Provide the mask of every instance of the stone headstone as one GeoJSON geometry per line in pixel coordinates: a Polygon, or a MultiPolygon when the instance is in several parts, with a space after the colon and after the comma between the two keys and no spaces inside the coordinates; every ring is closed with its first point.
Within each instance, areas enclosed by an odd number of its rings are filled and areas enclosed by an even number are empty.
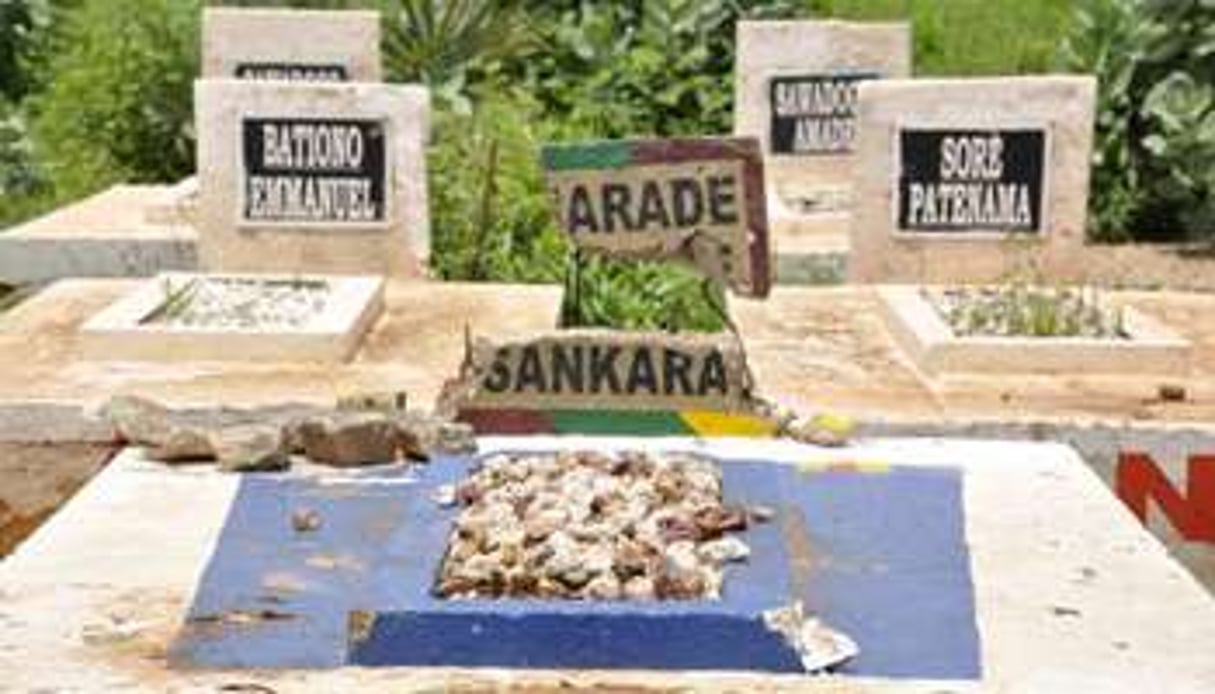
{"type": "Polygon", "coordinates": [[[855,149],[855,107],[859,84],[870,79],[908,77],[911,70],[911,32],[907,23],[854,23],[833,21],[741,21],[737,29],[735,134],[758,137],[763,144],[769,195],[778,209],[772,220],[791,215],[847,213],[850,198],[851,170],[855,149]]]}
{"type": "Polygon", "coordinates": [[[770,289],[771,278],[762,158],[755,138],[684,138],[680,139],[587,142],[546,146],[542,152],[546,174],[556,202],[558,222],[577,249],[621,258],[681,261],[697,268],[708,277],[744,296],[765,297],[770,289]]]}
{"type": "Polygon", "coordinates": [[[429,95],[423,87],[356,83],[272,82],[237,80],[202,80],[195,84],[200,182],[199,215],[200,266],[209,271],[302,272],[411,276],[420,274],[429,251],[425,147],[428,129],[429,95]]]}
{"type": "Polygon", "coordinates": [[[1087,75],[966,79],[902,80],[865,83],[860,89],[856,209],[850,233],[850,274],[859,282],[993,282],[1013,277],[1041,281],[1075,281],[1085,275],[1084,244],[1095,103],[1095,80],[1087,75]]]}
{"type": "Polygon", "coordinates": [[[207,79],[230,78],[263,80],[379,82],[382,78],[380,56],[380,17],[375,11],[344,11],[209,7],[204,9],[202,28],[202,76],[207,79]]]}

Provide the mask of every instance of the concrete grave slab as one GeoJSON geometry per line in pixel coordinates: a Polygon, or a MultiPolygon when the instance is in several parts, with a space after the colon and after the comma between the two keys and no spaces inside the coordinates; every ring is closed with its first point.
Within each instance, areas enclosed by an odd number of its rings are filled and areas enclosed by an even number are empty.
{"type": "Polygon", "coordinates": [[[766,625],[763,614],[801,600],[820,619],[866,644],[860,656],[841,670],[850,674],[912,679],[975,679],[980,671],[972,586],[963,532],[962,479],[957,470],[904,467],[867,470],[843,467],[808,473],[788,465],[753,460],[720,462],[726,502],[777,508],[773,522],[755,525],[739,535],[752,548],[749,561],[728,567],[721,599],[651,600],[439,599],[430,593],[458,508],[439,508],[430,498],[440,486],[463,479],[475,460],[445,458],[417,471],[386,470],[359,478],[351,493],[329,498],[322,479],[250,478],[242,483],[179,638],[174,643],[170,662],[185,667],[472,666],[802,672],[797,653],[766,625]],[[214,623],[216,615],[255,613],[265,590],[263,576],[295,576],[304,588],[280,594],[274,609],[293,616],[253,630],[214,623]],[[304,542],[277,518],[284,508],[311,507],[325,520],[321,530],[304,542]],[[890,526],[918,528],[899,543],[887,534],[890,526]],[[884,570],[873,573],[850,563],[861,555],[884,570]],[[326,570],[315,556],[343,556],[337,566],[326,570]],[[865,509],[885,503],[886,513],[874,514],[865,509]]]}
{"type": "MultiPolygon", "coordinates": [[[[350,358],[383,309],[384,280],[379,277],[271,275],[206,275],[186,273],[165,273],[146,281],[87,321],[81,328],[82,352],[85,359],[115,361],[168,361],[185,362],[234,361],[291,362],[302,361],[341,362],[350,358]],[[194,320],[190,314],[204,299],[239,287],[265,295],[270,289],[279,293],[281,299],[293,299],[295,303],[308,302],[296,314],[279,322],[254,316],[219,317],[217,313],[194,320]]],[[[244,305],[227,307],[230,314],[253,305],[244,298],[244,305]]],[[[271,316],[283,307],[268,307],[258,315],[271,316]]]]}
{"type": "MultiPolygon", "coordinates": [[[[1215,603],[1117,503],[1072,451],[1060,445],[915,439],[870,439],[838,452],[777,441],[591,438],[482,439],[482,450],[622,449],[689,450],[713,455],[735,474],[746,475],[761,458],[787,483],[790,499],[819,486],[825,494],[805,496],[807,532],[834,548],[836,561],[811,566],[811,576],[837,572],[848,580],[834,588],[818,585],[827,608],[843,609],[849,595],[868,610],[856,623],[875,629],[869,636],[854,632],[875,660],[859,672],[823,678],[716,670],[705,672],[588,671],[415,666],[237,669],[173,668],[169,654],[193,605],[203,607],[221,563],[234,570],[227,585],[253,587],[247,595],[222,598],[252,601],[268,591],[287,600],[254,613],[320,614],[321,604],[337,605],[352,594],[385,600],[401,588],[390,580],[394,565],[424,572],[399,551],[412,534],[403,527],[419,509],[395,503],[374,525],[381,551],[371,555],[333,543],[372,517],[340,511],[342,499],[365,498],[365,512],[395,495],[423,494],[447,464],[413,474],[398,468],[336,473],[314,470],[241,477],[202,467],[172,469],[146,462],[133,450],[114,462],[0,567],[5,599],[0,631],[0,672],[14,688],[151,686],[158,689],[236,686],[337,689],[407,683],[416,689],[464,686],[694,687],[715,690],[896,691],[1008,689],[1042,691],[1204,691],[1215,685],[1215,665],[1197,645],[1215,639],[1215,603]],[[846,584],[890,585],[929,578],[948,563],[947,555],[906,546],[907,565],[880,561],[899,535],[916,535],[919,524],[881,524],[905,512],[932,526],[944,522],[949,495],[913,495],[916,503],[871,503],[859,517],[849,507],[905,473],[917,479],[955,480],[977,635],[978,680],[894,669],[897,659],[939,669],[945,662],[915,650],[941,647],[934,639],[891,640],[918,611],[944,609],[965,583],[934,582],[933,600],[914,600],[889,611],[846,584]],[[262,541],[288,528],[291,509],[302,502],[322,509],[322,526],[316,534],[269,547],[262,541]],[[277,511],[249,504],[275,487],[285,493],[275,501],[284,526],[248,521],[277,511]],[[295,557],[307,569],[263,573],[277,558],[295,557]],[[168,517],[185,506],[191,509],[189,523],[147,523],[148,517],[168,517]],[[241,570],[228,542],[254,541],[241,570]],[[882,527],[886,544],[864,539],[871,527],[882,527]],[[1166,594],[1168,599],[1127,600],[1129,596],[1166,594]],[[63,581],[64,576],[90,576],[89,580],[63,581]]],[[[241,638],[245,657],[330,653],[315,646],[332,635],[319,621],[306,642],[275,648],[275,638],[304,627],[293,618],[253,620],[216,629],[209,653],[239,655],[224,640],[241,638]]],[[[506,653],[497,646],[479,652],[506,653]]]]}
{"type": "Polygon", "coordinates": [[[1029,274],[1035,281],[1073,281],[1085,275],[1084,245],[1096,88],[1095,79],[1084,76],[1023,77],[872,81],[860,85],[859,144],[856,174],[856,211],[850,232],[850,274],[853,281],[897,283],[993,283],[1012,276],[1029,274]]]}
{"type": "Polygon", "coordinates": [[[380,54],[380,13],[372,11],[208,7],[203,10],[202,35],[202,78],[224,78],[319,81],[379,82],[382,78],[380,54]]]}
{"type": "Polygon", "coordinates": [[[174,194],[174,187],[161,185],[118,185],[78,202],[63,207],[0,233],[0,281],[11,283],[42,283],[68,277],[140,277],[167,270],[193,270],[197,264],[195,229],[183,219],[148,215],[145,210],[174,194]]]}
{"type": "Polygon", "coordinates": [[[190,176],[172,185],[157,189],[155,197],[147,203],[144,209],[147,222],[151,224],[172,224],[193,226],[197,214],[198,194],[198,176],[190,176]]]}
{"type": "Polygon", "coordinates": [[[430,250],[425,156],[430,100],[426,88],[416,86],[204,80],[195,83],[197,118],[203,125],[197,142],[200,177],[199,245],[201,268],[213,271],[420,275],[430,250]]]}
{"type": "Polygon", "coordinates": [[[879,288],[885,321],[892,335],[924,371],[934,375],[946,373],[1027,373],[1069,375],[1084,373],[1104,374],[1149,373],[1184,377],[1189,372],[1191,345],[1176,333],[1152,318],[1130,307],[1121,308],[1127,338],[958,336],[918,287],[886,286],[879,288]]]}
{"type": "Polygon", "coordinates": [[[779,257],[802,252],[801,237],[846,233],[853,203],[852,172],[856,158],[855,113],[857,90],[862,80],[911,76],[911,29],[907,23],[869,23],[801,20],[797,21],[739,21],[735,73],[735,134],[759,137],[765,152],[765,169],[774,242],[779,257]]]}

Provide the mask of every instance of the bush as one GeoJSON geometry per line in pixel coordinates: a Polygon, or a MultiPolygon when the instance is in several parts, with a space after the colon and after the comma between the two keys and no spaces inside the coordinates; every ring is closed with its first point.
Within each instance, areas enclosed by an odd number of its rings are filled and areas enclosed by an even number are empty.
{"type": "Polygon", "coordinates": [[[435,114],[434,141],[429,154],[429,187],[432,234],[432,272],[445,279],[488,280],[514,282],[559,282],[564,274],[565,240],[552,221],[538,154],[543,134],[537,131],[535,105],[521,97],[484,96],[470,114],[443,109],[435,114]]]}
{"type": "Polygon", "coordinates": [[[729,132],[733,98],[734,23],[743,15],[791,16],[793,3],[767,3],[763,9],[747,9],[760,3],[674,1],[635,3],[550,3],[527,7],[531,34],[524,36],[517,22],[521,10],[514,3],[469,3],[465,10],[488,25],[511,27],[500,45],[484,41],[484,33],[466,22],[420,22],[420,5],[442,10],[434,0],[394,3],[386,42],[404,48],[386,51],[389,74],[427,81],[436,91],[436,129],[430,160],[431,207],[433,235],[432,266],[444,278],[507,281],[559,281],[570,275],[562,321],[565,326],[608,326],[628,329],[717,331],[723,326],[718,308],[725,300],[719,290],[706,292],[697,273],[666,263],[633,264],[590,258],[578,268],[578,292],[571,291],[574,272],[564,238],[553,222],[537,153],[544,141],[729,132]],[[465,27],[445,38],[436,34],[438,26],[465,27]],[[479,6],[497,5],[499,16],[479,6]]]}
{"type": "Polygon", "coordinates": [[[42,171],[34,158],[25,120],[20,111],[0,101],[0,229],[41,211],[51,204],[51,189],[42,171]]]}
{"type": "Polygon", "coordinates": [[[1071,69],[1094,72],[1100,80],[1090,222],[1090,235],[1102,241],[1150,240],[1215,240],[1215,120],[1215,5],[1207,0],[1089,0],[1078,9],[1073,31],[1062,49],[1064,64],[1071,69]]]}
{"type": "Polygon", "coordinates": [[[62,32],[61,51],[50,61],[46,91],[32,98],[36,148],[60,198],[74,198],[118,181],[143,182],[176,180],[194,171],[192,83],[198,69],[198,34],[199,4],[193,0],[87,0],[69,15],[62,32]]]}

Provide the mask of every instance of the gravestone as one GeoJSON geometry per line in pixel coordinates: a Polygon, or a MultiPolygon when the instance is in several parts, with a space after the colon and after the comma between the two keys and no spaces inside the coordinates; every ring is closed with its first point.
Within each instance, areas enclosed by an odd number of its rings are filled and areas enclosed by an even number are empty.
{"type": "Polygon", "coordinates": [[[900,80],[865,83],[860,89],[858,166],[856,172],[857,203],[850,234],[852,280],[861,282],[982,283],[1016,278],[1034,281],[1078,281],[1085,275],[1084,241],[1095,101],[1095,79],[1084,76],[1051,76],[968,79],[900,80]]]}
{"type": "Polygon", "coordinates": [[[792,236],[817,231],[845,234],[851,203],[851,176],[855,153],[855,104],[860,84],[871,79],[908,77],[911,70],[911,33],[907,23],[858,23],[835,21],[745,21],[738,23],[735,80],[735,134],[758,137],[763,145],[774,240],[782,252],[793,243],[792,236]]]}
{"type": "Polygon", "coordinates": [[[372,84],[226,80],[201,80],[195,84],[200,181],[199,250],[201,267],[213,271],[267,271],[420,276],[429,250],[425,149],[428,125],[429,93],[422,87],[372,84]]]}
{"type": "Polygon", "coordinates": [[[255,9],[209,7],[204,9],[202,29],[202,77],[207,78],[232,78],[261,80],[378,82],[382,80],[380,57],[380,17],[375,11],[340,11],[277,9],[255,9]]]}

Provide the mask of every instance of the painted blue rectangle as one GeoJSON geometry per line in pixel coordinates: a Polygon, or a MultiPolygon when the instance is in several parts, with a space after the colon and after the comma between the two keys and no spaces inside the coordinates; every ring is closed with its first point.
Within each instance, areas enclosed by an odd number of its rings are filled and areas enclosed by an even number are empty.
{"type": "Polygon", "coordinates": [[[775,521],[748,529],[744,537],[753,549],[750,562],[728,567],[722,599],[672,602],[495,600],[439,600],[429,593],[457,510],[440,508],[428,497],[438,485],[463,478],[471,460],[446,458],[412,472],[396,466],[367,470],[348,483],[334,484],[287,474],[245,476],[200,584],[187,621],[171,652],[171,662],[180,667],[338,667],[346,664],[548,667],[797,670],[791,651],[762,626],[761,612],[800,599],[829,624],[845,631],[861,644],[862,654],[843,671],[870,676],[961,679],[980,675],[979,645],[964,532],[960,474],[956,470],[896,468],[885,474],[834,472],[804,475],[791,466],[759,462],[723,462],[723,486],[728,501],[763,504],[778,510],[775,521]],[[348,653],[348,619],[354,609],[378,614],[369,636],[348,653]],[[315,533],[297,533],[291,527],[291,513],[302,508],[315,509],[323,523],[315,533]],[[790,555],[790,528],[800,528],[810,552],[808,563],[790,555]]]}

